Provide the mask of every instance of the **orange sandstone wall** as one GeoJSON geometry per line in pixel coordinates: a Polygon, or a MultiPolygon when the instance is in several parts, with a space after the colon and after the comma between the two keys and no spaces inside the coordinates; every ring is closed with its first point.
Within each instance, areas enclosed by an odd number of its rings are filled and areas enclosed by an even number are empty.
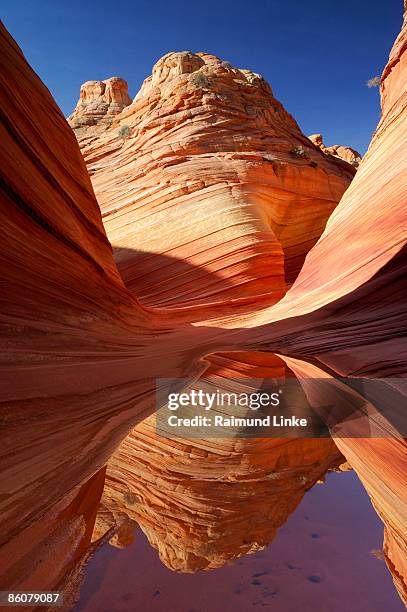
{"type": "MultiPolygon", "coordinates": [[[[89,545],[91,525],[101,492],[102,468],[129,430],[153,409],[154,379],[158,376],[198,376],[206,366],[201,355],[234,350],[268,350],[315,361],[340,373],[405,375],[406,349],[402,334],[405,318],[405,246],[406,156],[405,29],[397,40],[382,78],[383,115],[366,157],[316,245],[311,249],[293,286],[278,304],[265,308],[258,304],[266,290],[267,303],[274,303],[296,276],[306,250],[312,246],[326,222],[326,203],[333,208],[350,179],[349,166],[339,160],[332,161],[310,144],[258,76],[226,66],[212,56],[165,57],[136,100],[118,114],[93,154],[90,140],[80,141],[115,248],[122,275],[117,271],[86,170],[74,137],[46,88],[26,63],[19,49],[2,27],[0,39],[1,133],[1,208],[2,240],[0,270],[3,287],[1,368],[3,435],[0,451],[1,483],[1,553],[9,587],[25,588],[24,576],[29,576],[34,566],[45,587],[64,582],[89,545]],[[165,238],[174,277],[186,273],[183,303],[199,307],[220,300],[219,318],[211,309],[197,311],[196,319],[144,308],[135,300],[142,265],[165,286],[161,263],[153,266],[150,237],[170,214],[174,188],[196,207],[201,197],[195,191],[209,194],[208,214],[216,240],[207,242],[208,224],[186,220],[203,240],[186,270],[176,263],[186,259],[185,231],[165,238]],[[218,80],[230,84],[230,114],[219,114],[213,149],[208,150],[214,133],[208,126],[210,108],[223,109],[222,90],[207,90],[207,79],[218,80]],[[299,231],[306,245],[300,258],[289,202],[302,202],[299,231]],[[178,108],[154,108],[162,102],[161,89],[176,94],[182,88],[178,108]],[[133,257],[142,245],[134,233],[134,220],[149,244],[145,257],[133,257]],[[146,203],[159,215],[143,221],[139,209],[146,203]],[[242,122],[253,133],[252,146],[239,136],[242,122]],[[43,548],[50,520],[56,517],[55,530],[43,548]],[[149,197],[145,199],[145,185],[135,170],[148,175],[149,197]],[[193,112],[184,106],[184,95],[197,101],[193,112]],[[129,123],[130,137],[119,136],[118,128],[129,123]],[[280,203],[276,210],[267,206],[272,193],[280,203]],[[202,298],[195,292],[203,268],[202,298]],[[142,155],[134,157],[135,135],[142,155]],[[303,146],[308,158],[292,151],[303,146]],[[66,539],[63,525],[68,525],[72,538],[66,539]],[[243,297],[244,308],[231,301],[243,297]],[[205,78],[192,82],[197,71],[205,78]]],[[[386,551],[402,591],[405,584],[405,523],[396,518],[405,506],[405,488],[391,484],[392,496],[382,497],[387,466],[405,456],[405,442],[373,450],[342,445],[342,449],[358,471],[386,524],[386,551]]],[[[161,298],[154,291],[139,297],[151,305],[161,298]]],[[[174,309],[174,293],[165,303],[174,309]]]]}
{"type": "Polygon", "coordinates": [[[185,358],[170,335],[168,323],[152,322],[151,317],[127,291],[116,268],[90,181],[74,135],[48,91],[28,65],[17,45],[1,25],[0,33],[1,157],[1,203],[0,212],[2,232],[0,270],[2,290],[0,375],[2,431],[0,454],[1,485],[0,506],[1,523],[0,544],[1,569],[9,588],[29,588],[34,567],[38,585],[45,589],[63,582],[88,545],[102,486],[96,475],[105,466],[107,459],[144,410],[153,411],[154,369],[159,363],[158,356],[169,353],[164,366],[174,373],[194,368],[194,357],[185,358]]]}

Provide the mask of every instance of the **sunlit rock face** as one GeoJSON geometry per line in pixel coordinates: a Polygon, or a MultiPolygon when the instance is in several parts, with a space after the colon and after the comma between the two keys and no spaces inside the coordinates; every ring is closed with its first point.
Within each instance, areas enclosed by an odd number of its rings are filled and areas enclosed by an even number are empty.
{"type": "Polygon", "coordinates": [[[83,136],[89,132],[89,128],[92,127],[93,131],[106,129],[112,122],[113,117],[121,112],[125,107],[129,105],[132,101],[128,94],[128,87],[127,83],[124,79],[117,77],[113,77],[103,81],[89,81],[83,84],[80,89],[80,97],[76,107],[69,118],[70,125],[75,129],[77,134],[83,136]]]}
{"type": "MultiPolygon", "coordinates": [[[[232,97],[214,123],[216,130],[207,125],[220,90],[206,91],[206,80],[188,81],[198,71],[208,78],[219,60],[197,55],[205,64],[191,73],[195,60],[161,66],[155,83],[148,82],[139,98],[118,115],[93,154],[90,140],[81,142],[115,247],[124,282],[116,267],[87,172],[74,137],[52,97],[27,64],[13,40],[1,28],[0,79],[2,106],[1,141],[1,278],[6,288],[1,323],[2,444],[0,448],[0,469],[2,474],[0,564],[8,588],[33,588],[28,578],[35,574],[40,589],[63,588],[89,548],[90,534],[101,492],[104,466],[130,430],[154,409],[154,380],[160,376],[199,376],[208,365],[200,357],[218,352],[267,350],[325,364],[340,374],[405,376],[406,349],[402,334],[405,328],[405,203],[406,199],[405,32],[398,37],[381,82],[383,114],[368,153],[317,244],[312,248],[294,285],[279,303],[257,309],[267,284],[265,301],[274,303],[301,266],[294,227],[311,247],[324,225],[315,198],[334,206],[350,177],[344,161],[332,161],[308,142],[258,78],[225,66],[221,78],[228,81],[232,97]],[[169,283],[160,259],[155,274],[153,235],[158,253],[160,221],[170,219],[174,190],[199,209],[196,223],[187,218],[200,237],[201,194],[211,194],[207,203],[214,243],[203,242],[191,261],[181,236],[193,236],[192,230],[165,237],[169,266],[187,260],[187,282],[193,293],[179,285],[168,299],[167,307],[182,297],[182,304],[203,305],[218,300],[218,320],[209,306],[200,310],[190,326],[190,316],[146,310],[136,301],[138,275],[152,274],[152,291],[139,295],[144,303],[166,305],[155,291],[160,281],[169,283]],[[177,110],[166,106],[170,93],[185,81],[187,95],[197,100],[193,112],[180,97],[177,110]],[[144,250],[133,229],[133,219],[145,236],[148,259],[134,259],[126,250],[144,250]],[[295,199],[305,178],[309,179],[304,198],[291,217],[284,197],[295,199]],[[223,297],[246,300],[246,311],[234,307],[227,313],[223,297]],[[273,217],[268,206],[270,192],[280,198],[280,216],[273,217]],[[209,279],[225,288],[225,277],[231,288],[220,298],[209,279]],[[277,162],[258,158],[273,144],[277,162]],[[241,135],[240,124],[250,127],[251,147],[241,135]],[[119,213],[125,203],[134,213],[124,220],[119,213]],[[310,148],[311,166],[296,147],[310,148]],[[162,215],[141,217],[155,204],[162,215]],[[258,107],[259,113],[242,112],[242,105],[258,107]],[[260,90],[269,96],[267,104],[258,103],[260,90]],[[267,111],[277,116],[268,130],[267,111]],[[199,298],[199,268],[204,269],[199,298]],[[137,157],[131,130],[141,154],[137,157]],[[151,190],[146,194],[143,172],[151,190]],[[230,228],[246,227],[235,235],[230,228]],[[321,163],[327,172],[320,178],[321,163]]],[[[340,446],[350,464],[354,464],[386,525],[385,551],[400,593],[405,593],[406,501],[405,468],[406,445],[402,439],[372,444],[351,442],[340,446]]],[[[180,267],[174,267],[172,276],[179,281],[180,267]]]]}
{"type": "MultiPolygon", "coordinates": [[[[199,318],[218,317],[245,305],[273,304],[282,297],[297,275],[307,252],[319,237],[331,212],[352,178],[355,170],[339,160],[322,155],[301,132],[297,124],[278,101],[262,77],[248,70],[240,70],[211,54],[168,53],[157,62],[132,104],[124,109],[109,129],[81,132],[71,123],[78,138],[102,212],[104,224],[114,249],[116,263],[127,288],[145,305],[171,309],[171,316],[193,321],[199,318]]],[[[211,367],[205,374],[206,380],[219,376],[259,378],[269,365],[266,358],[248,353],[224,354],[207,357],[211,367]]]]}
{"type": "Polygon", "coordinates": [[[297,276],[306,254],[319,237],[329,216],[353,177],[354,169],[341,161],[321,154],[302,133],[293,118],[274,96],[268,83],[259,75],[247,70],[240,70],[211,54],[183,52],[168,54],[158,61],[132,104],[116,117],[110,128],[101,132],[78,133],[73,122],[102,212],[105,228],[115,251],[115,257],[126,286],[145,304],[175,307],[207,304],[225,308],[242,301],[265,299],[270,303],[277,301],[297,276]],[[166,254],[161,263],[153,254],[166,254]]]}
{"type": "MultiPolygon", "coordinates": [[[[250,439],[230,438],[181,439],[174,436],[164,438],[157,429],[156,416],[151,416],[134,428],[111,458],[108,465],[104,492],[96,523],[96,537],[101,537],[107,529],[120,530],[130,519],[139,524],[154,547],[158,550],[162,562],[172,570],[188,572],[219,567],[245,554],[255,552],[271,542],[277,530],[285,521],[301,500],[306,490],[310,488],[330,469],[344,461],[332,439],[250,439]]],[[[234,359],[222,354],[213,357],[207,370],[202,376],[200,384],[215,389],[222,384],[222,377],[243,379],[255,375],[283,381],[287,373],[283,361],[274,355],[265,353],[236,353],[234,359]]]]}
{"type": "MultiPolygon", "coordinates": [[[[105,461],[114,447],[114,432],[105,432],[106,454],[96,452],[98,432],[88,419],[78,432],[78,421],[86,405],[90,415],[100,388],[95,379],[95,363],[111,344],[112,332],[121,334],[128,323],[120,322],[117,312],[133,306],[134,302],[126,293],[114,263],[88,176],[74,137],[49,92],[29,67],[16,44],[1,25],[0,44],[2,118],[1,125],[1,206],[2,242],[1,275],[4,297],[2,308],[1,394],[2,440],[0,455],[1,470],[0,523],[0,564],[3,584],[12,589],[28,589],[40,584],[46,589],[63,586],[89,545],[96,511],[103,488],[105,461]],[[91,358],[88,351],[91,344],[95,352],[91,358]]],[[[107,414],[113,405],[107,401],[101,411],[107,414]]],[[[133,325],[143,318],[134,311],[133,325]]],[[[118,417],[123,425],[127,417],[118,417]]]]}
{"type": "Polygon", "coordinates": [[[317,243],[308,254],[295,283],[279,303],[254,315],[248,325],[253,326],[263,324],[263,328],[253,332],[259,343],[263,341],[267,332],[272,336],[277,333],[285,334],[287,344],[280,352],[305,359],[313,356],[339,374],[359,376],[405,376],[407,351],[405,340],[406,301],[405,297],[406,249],[406,203],[407,162],[405,150],[407,140],[406,101],[406,22],[391,52],[389,62],[384,70],[381,83],[382,105],[382,116],[369,147],[351,184],[328,221],[325,229],[317,243]]]}
{"type": "MultiPolygon", "coordinates": [[[[249,326],[266,326],[251,331],[257,345],[267,346],[267,333],[272,344],[274,334],[287,335],[288,341],[281,351],[306,357],[313,355],[338,373],[358,375],[403,375],[405,371],[405,347],[399,333],[405,319],[405,293],[403,289],[405,266],[405,257],[402,247],[405,243],[404,211],[406,166],[402,150],[405,146],[404,91],[399,91],[404,81],[398,72],[404,70],[404,62],[399,58],[404,46],[398,41],[390,59],[391,70],[386,68],[382,81],[383,104],[383,118],[356,178],[329,221],[326,229],[315,248],[311,250],[295,286],[277,306],[266,309],[252,318],[245,317],[249,326]],[[391,75],[399,96],[393,97],[387,82],[391,75]]],[[[399,469],[395,478],[388,480],[385,467],[391,465],[391,457],[399,457],[402,465],[407,450],[403,441],[340,440],[338,444],[350,463],[356,468],[372,497],[386,526],[385,552],[399,591],[404,597],[405,587],[405,529],[401,528],[406,496],[405,484],[399,469]],[[385,504],[383,491],[388,491],[392,489],[385,504]]],[[[160,538],[149,529],[151,540],[159,547],[160,538]]],[[[118,252],[118,264],[126,267],[118,252]]],[[[147,81],[146,92],[150,91],[151,83],[147,81]]],[[[131,285],[130,274],[125,279],[131,285]]]]}
{"type": "Polygon", "coordinates": [[[323,139],[321,134],[313,134],[308,137],[314,145],[318,147],[324,154],[336,157],[341,159],[352,165],[353,167],[357,168],[361,161],[361,155],[353,148],[341,145],[333,145],[328,147],[324,144],[323,139]]]}
{"type": "MultiPolygon", "coordinates": [[[[405,337],[406,307],[406,233],[405,212],[407,176],[407,159],[405,153],[407,141],[406,92],[406,53],[407,25],[405,20],[403,28],[393,47],[388,64],[384,70],[381,82],[382,116],[369,148],[350,187],[331,217],[317,245],[310,251],[296,283],[278,305],[256,317],[257,322],[276,321],[274,329],[286,334],[290,328],[299,332],[287,352],[306,359],[313,350],[319,361],[342,375],[393,377],[406,378],[407,349],[405,337]]],[[[338,446],[359,475],[385,525],[385,555],[397,588],[404,602],[407,594],[406,533],[407,518],[406,445],[404,438],[356,439],[344,436],[336,439],[338,446]]],[[[304,376],[310,376],[308,364],[304,376]]]]}

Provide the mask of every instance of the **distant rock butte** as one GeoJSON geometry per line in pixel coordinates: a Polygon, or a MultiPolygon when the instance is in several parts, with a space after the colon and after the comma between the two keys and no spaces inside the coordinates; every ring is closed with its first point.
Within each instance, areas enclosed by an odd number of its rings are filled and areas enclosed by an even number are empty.
{"type": "Polygon", "coordinates": [[[341,159],[345,161],[357,169],[360,164],[361,160],[361,155],[354,149],[350,147],[341,145],[337,145],[327,146],[323,143],[323,139],[321,134],[313,134],[308,137],[314,145],[318,147],[324,154],[333,156],[341,159]]]}
{"type": "Polygon", "coordinates": [[[125,107],[129,105],[132,101],[128,94],[128,87],[127,83],[124,79],[117,77],[112,77],[103,81],[89,81],[83,84],[80,89],[80,97],[75,109],[68,119],[72,127],[80,134],[84,132],[89,126],[97,126],[101,128],[105,127],[111,123],[113,117],[121,112],[125,107]]]}

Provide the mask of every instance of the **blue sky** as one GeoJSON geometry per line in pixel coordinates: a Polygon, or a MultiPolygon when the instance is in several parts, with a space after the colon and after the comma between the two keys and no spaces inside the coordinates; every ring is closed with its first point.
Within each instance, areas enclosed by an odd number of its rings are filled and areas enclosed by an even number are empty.
{"type": "Polygon", "coordinates": [[[167,52],[177,50],[206,51],[224,58],[239,68],[248,68],[262,74],[270,83],[276,96],[296,118],[305,134],[322,132],[326,144],[347,144],[364,154],[379,117],[379,97],[377,88],[366,88],[366,80],[381,73],[402,20],[402,0],[200,0],[106,0],[0,0],[1,16],[6,26],[22,48],[28,60],[49,88],[66,116],[76,105],[81,83],[87,80],[121,76],[128,81],[132,98],[157,59],[167,52]]]}

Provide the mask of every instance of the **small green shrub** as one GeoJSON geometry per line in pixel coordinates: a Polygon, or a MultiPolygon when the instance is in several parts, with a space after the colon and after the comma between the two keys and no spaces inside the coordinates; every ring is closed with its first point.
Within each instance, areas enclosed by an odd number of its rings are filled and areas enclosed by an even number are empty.
{"type": "Polygon", "coordinates": [[[366,84],[368,88],[372,88],[380,86],[380,76],[375,76],[367,80],[366,84]]]}
{"type": "Polygon", "coordinates": [[[118,133],[119,137],[123,139],[127,139],[131,134],[131,130],[129,126],[125,125],[122,125],[119,129],[118,133]]]}
{"type": "Polygon", "coordinates": [[[200,73],[193,73],[190,79],[191,83],[196,87],[199,88],[207,88],[211,85],[209,80],[204,74],[200,73]]]}

